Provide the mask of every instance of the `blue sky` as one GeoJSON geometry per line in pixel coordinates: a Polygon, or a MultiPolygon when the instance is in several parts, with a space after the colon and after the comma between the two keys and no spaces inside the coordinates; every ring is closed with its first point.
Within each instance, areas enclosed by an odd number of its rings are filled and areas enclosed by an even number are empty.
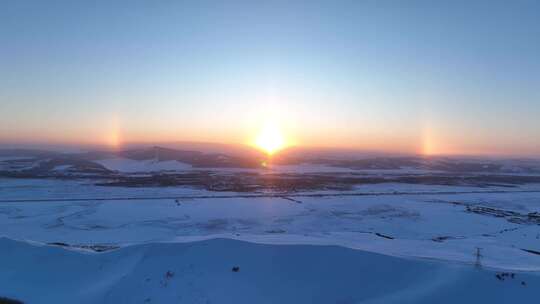
{"type": "Polygon", "coordinates": [[[351,147],[363,149],[434,153],[485,154],[540,154],[540,1],[263,1],[134,1],[23,1],[0,2],[0,141],[85,142],[107,142],[113,134],[125,141],[172,141],[193,140],[227,142],[245,142],[267,121],[276,122],[291,141],[298,145],[351,147]]]}

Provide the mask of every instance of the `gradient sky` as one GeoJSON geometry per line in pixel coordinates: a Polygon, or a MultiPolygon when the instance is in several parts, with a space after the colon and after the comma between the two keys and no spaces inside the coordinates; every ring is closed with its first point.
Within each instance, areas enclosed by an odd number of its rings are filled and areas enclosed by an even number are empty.
{"type": "Polygon", "coordinates": [[[0,142],[99,143],[112,144],[130,142],[197,141],[247,143],[267,121],[277,123],[289,141],[300,146],[324,146],[421,153],[540,155],[540,1],[360,1],[43,1],[7,0],[0,2],[0,142]]]}

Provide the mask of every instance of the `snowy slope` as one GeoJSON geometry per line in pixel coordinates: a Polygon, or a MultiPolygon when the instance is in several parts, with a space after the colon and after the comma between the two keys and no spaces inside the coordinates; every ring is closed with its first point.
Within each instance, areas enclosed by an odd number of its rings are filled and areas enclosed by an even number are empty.
{"type": "Polygon", "coordinates": [[[168,161],[146,160],[136,160],[125,158],[112,158],[110,159],[97,160],[93,161],[100,164],[110,170],[124,173],[145,172],[172,171],[179,171],[188,170],[192,168],[192,166],[188,164],[173,160],[168,161]]]}
{"type": "Polygon", "coordinates": [[[282,245],[264,245],[221,239],[189,243],[156,243],[132,246],[99,254],[73,251],[58,247],[32,245],[7,239],[0,239],[0,295],[21,300],[27,303],[242,303],[450,303],[529,303],[537,297],[540,275],[532,273],[503,274],[467,265],[403,259],[332,246],[282,245]],[[239,267],[238,272],[232,271],[233,267],[239,267]]]}

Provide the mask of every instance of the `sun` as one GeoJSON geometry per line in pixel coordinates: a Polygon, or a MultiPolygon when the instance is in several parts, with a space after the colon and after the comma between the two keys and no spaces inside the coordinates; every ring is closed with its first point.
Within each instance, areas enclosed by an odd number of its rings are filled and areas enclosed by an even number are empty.
{"type": "Polygon", "coordinates": [[[280,129],[275,123],[266,123],[257,136],[254,145],[258,148],[264,151],[269,155],[271,155],[285,147],[285,141],[280,129]]]}

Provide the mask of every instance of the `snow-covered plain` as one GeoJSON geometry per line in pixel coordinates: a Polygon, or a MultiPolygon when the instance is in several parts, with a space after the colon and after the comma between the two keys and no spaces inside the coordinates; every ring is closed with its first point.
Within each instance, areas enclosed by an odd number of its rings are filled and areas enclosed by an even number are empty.
{"type": "Polygon", "coordinates": [[[184,187],[104,187],[87,180],[35,179],[5,179],[0,179],[0,232],[6,239],[0,240],[0,295],[34,303],[222,303],[423,303],[487,302],[500,303],[522,302],[529,298],[540,283],[540,226],[529,218],[540,210],[540,185],[530,184],[512,188],[494,186],[485,188],[389,183],[358,186],[346,195],[326,191],[250,197],[244,193],[216,192],[184,187]],[[98,246],[112,251],[100,253],[82,249],[98,246]],[[477,248],[481,248],[480,269],[475,266],[477,248]],[[473,212],[483,208],[500,212],[495,214],[473,212]],[[51,292],[56,286],[63,286],[62,291],[51,292]],[[240,266],[240,272],[230,271],[233,266],[240,266]],[[500,272],[515,273],[501,277],[500,272]]]}
{"type": "Polygon", "coordinates": [[[532,273],[503,273],[464,265],[422,260],[403,259],[332,246],[289,245],[285,246],[255,244],[223,239],[186,243],[157,243],[137,245],[99,254],[66,250],[62,248],[23,243],[0,238],[0,293],[7,297],[16,298],[31,303],[233,303],[237,304],[266,303],[512,303],[524,303],[537,297],[540,276],[532,273]]]}

